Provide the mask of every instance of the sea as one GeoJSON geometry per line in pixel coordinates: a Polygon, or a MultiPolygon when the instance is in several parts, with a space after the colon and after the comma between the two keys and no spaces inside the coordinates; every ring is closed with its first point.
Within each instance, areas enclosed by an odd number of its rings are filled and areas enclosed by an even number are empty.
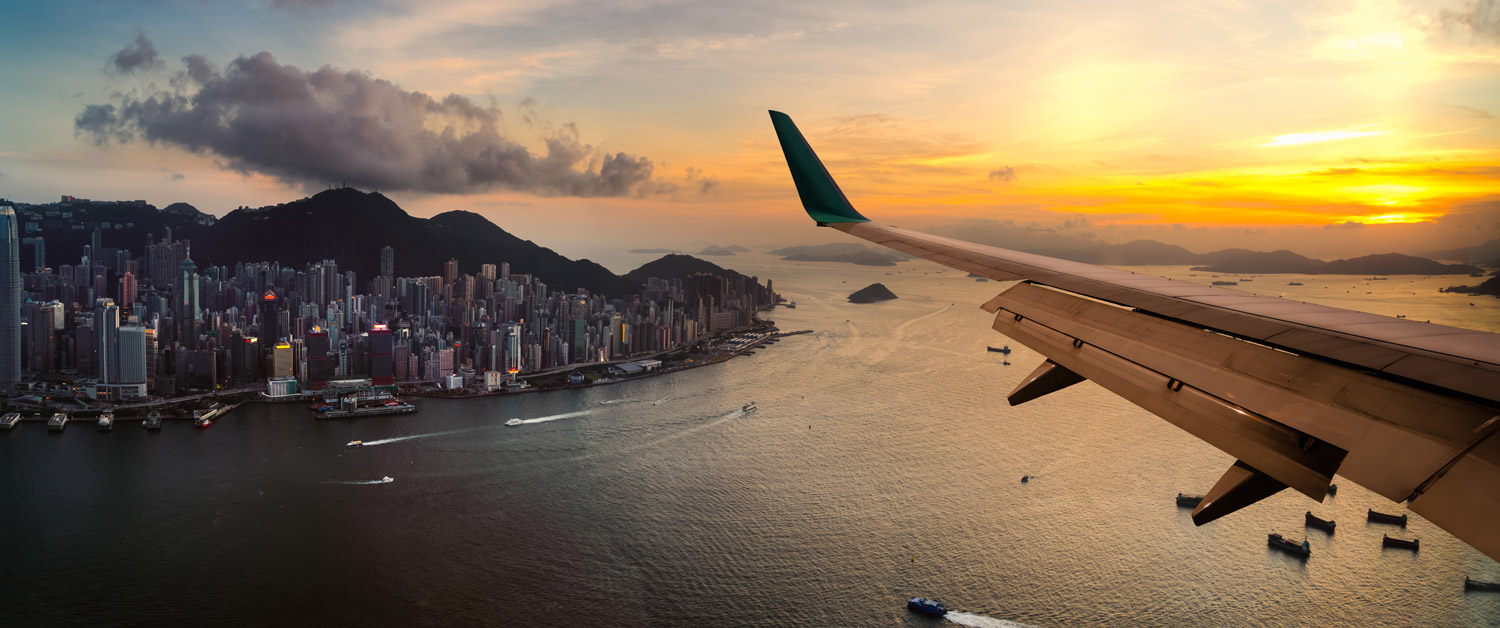
{"type": "MultiPolygon", "coordinates": [[[[1007,286],[917,260],[885,267],[783,261],[752,253],[714,261],[766,278],[798,307],[767,312],[784,331],[811,329],[729,363],[609,386],[499,398],[415,399],[417,415],[317,422],[303,404],[243,406],[205,430],[174,422],[153,433],[126,422],[105,434],[80,421],[58,435],[33,422],[0,434],[0,626],[1045,626],[1500,626],[1500,594],[1464,591],[1464,576],[1500,582],[1500,565],[1414,514],[1406,530],[1364,521],[1367,508],[1399,513],[1407,510],[1340,477],[1338,492],[1319,503],[1290,491],[1200,528],[1175,503],[1176,493],[1204,493],[1233,461],[1227,455],[1089,382],[1014,408],[1004,397],[1043,357],[994,332],[980,305],[1007,286]],[[1267,547],[1270,531],[1309,541],[1313,555],[1304,561],[1267,547]],[[847,304],[846,295],[878,281],[900,298],[878,304],[847,304]],[[938,599],[953,611],[939,620],[905,610],[913,595],[938,599]],[[1384,533],[1422,539],[1419,553],[1380,547],[1384,533]],[[1334,536],[1302,527],[1305,511],[1339,522],[1334,536]]],[[[1246,278],[1242,290],[1500,333],[1500,298],[1438,293],[1439,287],[1480,281],[1466,277],[1214,276],[1180,267],[1136,267],[1131,270],[1201,281],[1246,278]]]]}

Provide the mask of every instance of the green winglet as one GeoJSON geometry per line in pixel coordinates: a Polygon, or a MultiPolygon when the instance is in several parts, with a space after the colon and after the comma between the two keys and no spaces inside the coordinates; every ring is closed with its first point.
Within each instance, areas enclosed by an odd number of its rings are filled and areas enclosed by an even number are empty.
{"type": "Polygon", "coordinates": [[[790,118],[785,113],[770,111],[770,115],[799,195],[806,211],[820,226],[835,223],[868,222],[850,203],[790,118]]]}

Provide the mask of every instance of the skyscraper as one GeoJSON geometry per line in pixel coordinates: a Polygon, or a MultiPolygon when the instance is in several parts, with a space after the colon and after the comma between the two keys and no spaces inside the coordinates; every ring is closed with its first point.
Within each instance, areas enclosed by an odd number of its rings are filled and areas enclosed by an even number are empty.
{"type": "Polygon", "coordinates": [[[184,258],[178,268],[176,294],[174,298],[175,311],[174,316],[177,329],[177,342],[190,349],[197,349],[197,328],[199,313],[199,292],[200,282],[195,263],[189,258],[184,258]]]}
{"type": "Polygon", "coordinates": [[[8,206],[0,206],[0,252],[0,388],[6,388],[20,381],[21,369],[21,323],[20,309],[22,294],[19,257],[21,243],[19,239],[18,218],[13,208],[8,206]]]}
{"type": "Polygon", "coordinates": [[[381,249],[380,258],[380,275],[386,277],[389,282],[394,276],[394,248],[387,246],[381,249]]]}
{"type": "Polygon", "coordinates": [[[95,348],[96,354],[95,367],[99,384],[120,383],[119,372],[120,367],[119,352],[119,309],[112,299],[101,298],[96,301],[94,316],[95,348]]]}
{"type": "Polygon", "coordinates": [[[117,336],[118,356],[118,382],[126,384],[144,384],[148,381],[147,360],[147,329],[136,324],[119,327],[117,336]]]}
{"type": "Polygon", "coordinates": [[[456,259],[451,259],[444,264],[442,280],[444,285],[451,285],[457,277],[458,271],[458,263],[456,259]]]}

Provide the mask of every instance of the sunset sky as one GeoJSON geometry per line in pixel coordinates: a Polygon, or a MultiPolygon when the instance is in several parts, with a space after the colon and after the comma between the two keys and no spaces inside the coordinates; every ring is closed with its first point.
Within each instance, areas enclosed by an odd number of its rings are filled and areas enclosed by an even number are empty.
{"type": "Polygon", "coordinates": [[[50,202],[60,195],[189,203],[211,213],[293,200],[341,181],[387,194],[417,216],[460,208],[482,213],[510,231],[576,257],[611,258],[630,248],[787,244],[838,240],[802,216],[765,110],[791,114],[857,207],[884,223],[958,233],[1030,234],[1116,241],[1150,237],[1204,251],[1227,247],[1287,248],[1322,257],[1467,246],[1500,237],[1500,11],[1495,0],[1440,2],[821,2],[361,2],[334,0],[52,2],[13,0],[0,9],[4,116],[0,116],[0,197],[22,202],[50,202]]]}

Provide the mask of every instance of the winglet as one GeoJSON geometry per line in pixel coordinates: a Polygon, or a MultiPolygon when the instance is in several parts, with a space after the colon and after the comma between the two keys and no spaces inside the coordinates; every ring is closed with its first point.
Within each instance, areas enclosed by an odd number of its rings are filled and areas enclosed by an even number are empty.
{"type": "Polygon", "coordinates": [[[835,223],[868,222],[850,203],[790,118],[785,113],[769,111],[771,118],[804,208],[807,212],[820,226],[835,223]]]}

